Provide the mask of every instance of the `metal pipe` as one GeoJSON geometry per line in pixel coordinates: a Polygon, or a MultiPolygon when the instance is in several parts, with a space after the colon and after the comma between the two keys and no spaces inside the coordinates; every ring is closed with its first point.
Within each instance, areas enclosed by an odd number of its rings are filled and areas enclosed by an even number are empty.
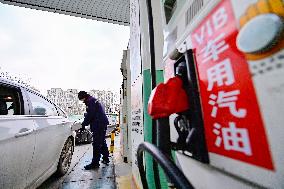
{"type": "MultiPolygon", "coordinates": [[[[153,90],[156,86],[156,77],[155,52],[155,38],[154,31],[152,3],[151,0],[146,0],[147,13],[148,17],[148,32],[149,36],[150,56],[150,63],[151,83],[151,87],[153,90]]],[[[153,162],[153,167],[154,177],[156,189],[160,189],[160,179],[159,174],[158,167],[156,162],[153,162]]],[[[152,120],[152,143],[155,144],[157,143],[156,121],[154,120],[152,120]]]]}
{"type": "Polygon", "coordinates": [[[170,133],[169,118],[167,117],[163,118],[160,118],[156,120],[156,124],[157,130],[156,128],[157,134],[157,147],[165,154],[169,157],[171,156],[171,150],[170,133]]]}

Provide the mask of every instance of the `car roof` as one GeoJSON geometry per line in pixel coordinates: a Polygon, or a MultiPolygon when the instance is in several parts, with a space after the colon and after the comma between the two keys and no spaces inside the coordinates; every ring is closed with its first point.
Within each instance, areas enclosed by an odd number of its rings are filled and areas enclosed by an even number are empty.
{"type": "Polygon", "coordinates": [[[18,83],[14,81],[9,80],[5,78],[0,77],[0,82],[3,83],[18,87],[24,88],[35,93],[40,95],[43,96],[43,95],[38,92],[37,91],[33,89],[18,83]]]}

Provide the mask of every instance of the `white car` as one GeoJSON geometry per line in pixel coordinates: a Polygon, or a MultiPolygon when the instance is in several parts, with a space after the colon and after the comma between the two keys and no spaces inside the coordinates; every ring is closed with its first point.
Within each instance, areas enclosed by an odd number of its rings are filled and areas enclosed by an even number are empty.
{"type": "Polygon", "coordinates": [[[36,188],[56,171],[59,176],[65,175],[70,165],[74,148],[75,132],[71,130],[71,126],[72,122],[68,120],[67,116],[61,109],[46,98],[35,91],[14,83],[10,82],[6,80],[0,79],[0,188],[11,188],[15,189],[20,188],[36,188]]]}

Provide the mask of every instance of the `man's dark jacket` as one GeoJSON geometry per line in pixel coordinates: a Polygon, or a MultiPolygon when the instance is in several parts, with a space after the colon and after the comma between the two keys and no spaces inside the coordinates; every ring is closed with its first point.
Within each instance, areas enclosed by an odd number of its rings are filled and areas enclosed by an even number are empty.
{"type": "Polygon", "coordinates": [[[95,132],[101,129],[106,129],[106,127],[109,123],[106,115],[104,109],[100,103],[97,99],[91,96],[89,96],[84,102],[86,106],[86,113],[83,123],[82,121],[82,126],[86,126],[90,124],[90,128],[92,132],[95,132]]]}

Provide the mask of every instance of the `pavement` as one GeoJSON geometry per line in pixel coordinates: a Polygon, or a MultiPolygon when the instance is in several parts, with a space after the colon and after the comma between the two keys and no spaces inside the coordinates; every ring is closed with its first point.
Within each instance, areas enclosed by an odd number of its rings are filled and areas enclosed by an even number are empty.
{"type": "MultiPolygon", "coordinates": [[[[41,185],[38,189],[95,189],[99,188],[108,189],[134,189],[136,188],[132,180],[131,167],[128,163],[124,163],[120,153],[120,147],[119,136],[115,136],[115,145],[114,152],[110,158],[110,164],[108,165],[101,164],[100,168],[95,170],[84,170],[84,165],[89,164],[92,158],[92,145],[90,144],[80,145],[76,146],[74,152],[72,160],[71,165],[67,174],[60,178],[53,175],[41,185]]],[[[108,147],[110,143],[110,138],[107,139],[108,147]]]]}
{"type": "Polygon", "coordinates": [[[116,137],[114,148],[113,160],[115,169],[116,183],[117,188],[120,189],[136,189],[135,184],[132,178],[131,166],[129,163],[125,163],[121,154],[119,143],[119,137],[116,137]]]}

